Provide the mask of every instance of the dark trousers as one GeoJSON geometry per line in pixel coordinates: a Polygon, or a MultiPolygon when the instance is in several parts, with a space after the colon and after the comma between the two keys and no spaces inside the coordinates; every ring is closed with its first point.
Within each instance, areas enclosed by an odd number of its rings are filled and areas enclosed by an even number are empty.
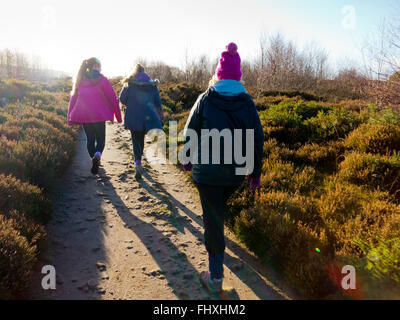
{"type": "Polygon", "coordinates": [[[144,145],[144,141],[146,133],[145,131],[137,131],[131,130],[131,132],[133,147],[134,159],[137,160],[141,160],[143,155],[144,145]]]}
{"type": "Polygon", "coordinates": [[[105,145],[105,139],[106,131],[105,122],[97,122],[95,123],[84,123],[83,126],[87,139],[87,149],[90,156],[92,159],[96,152],[103,152],[105,145]]]}
{"type": "Polygon", "coordinates": [[[223,278],[223,265],[225,245],[224,228],[224,221],[227,208],[227,201],[236,190],[238,186],[215,186],[196,183],[196,186],[199,192],[203,211],[204,233],[205,245],[209,255],[209,267],[212,278],[223,278]]]}

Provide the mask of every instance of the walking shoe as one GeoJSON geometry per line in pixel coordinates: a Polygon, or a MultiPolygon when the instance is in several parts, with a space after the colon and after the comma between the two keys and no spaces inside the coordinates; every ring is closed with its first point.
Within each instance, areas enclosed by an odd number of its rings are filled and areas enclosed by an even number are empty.
{"type": "Polygon", "coordinates": [[[135,177],[138,181],[139,180],[142,178],[142,167],[140,165],[136,165],[135,168],[135,177]]]}
{"type": "Polygon", "coordinates": [[[221,293],[223,292],[222,285],[222,279],[218,280],[215,279],[211,279],[210,272],[208,271],[204,271],[200,273],[200,281],[205,288],[212,292],[221,293]]]}
{"type": "Polygon", "coordinates": [[[96,157],[98,157],[99,160],[98,165],[99,167],[102,166],[101,161],[102,153],[101,152],[97,152],[93,155],[96,157]]]}
{"type": "Polygon", "coordinates": [[[100,159],[96,154],[92,159],[92,165],[91,172],[92,174],[96,174],[98,173],[98,169],[100,164],[100,159]]]}

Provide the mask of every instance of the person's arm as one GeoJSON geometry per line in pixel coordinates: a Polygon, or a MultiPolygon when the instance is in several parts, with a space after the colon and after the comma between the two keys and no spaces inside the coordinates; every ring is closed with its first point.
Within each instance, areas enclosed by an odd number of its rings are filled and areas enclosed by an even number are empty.
{"type": "Polygon", "coordinates": [[[155,87],[154,99],[154,103],[158,113],[161,121],[165,120],[164,119],[164,113],[162,108],[162,104],[159,91],[157,87],[155,87]]]}
{"type": "Polygon", "coordinates": [[[201,124],[200,111],[201,104],[204,94],[201,94],[196,101],[192,108],[185,125],[184,132],[184,143],[188,142],[189,138],[187,134],[187,130],[190,129],[195,130],[199,137],[200,133],[200,129],[201,124]]]}
{"type": "MultiPolygon", "coordinates": [[[[196,132],[198,139],[200,139],[201,121],[201,114],[202,102],[204,95],[204,93],[200,95],[195,103],[192,108],[188,118],[186,122],[183,135],[184,135],[184,144],[188,144],[192,143],[190,140],[190,136],[186,133],[188,133],[188,129],[194,130],[196,132]]],[[[187,171],[191,171],[192,167],[191,162],[184,164],[184,169],[187,171]]]]}
{"type": "Polygon", "coordinates": [[[122,117],[120,108],[118,100],[114,90],[110,82],[106,77],[104,82],[103,80],[103,89],[107,99],[108,99],[113,109],[115,117],[120,124],[122,121],[122,117]]]}
{"type": "Polygon", "coordinates": [[[72,126],[74,124],[69,120],[70,118],[70,116],[75,105],[77,100],[77,94],[75,94],[70,97],[70,98],[68,110],[68,114],[67,118],[68,126],[72,126]]]}
{"type": "Polygon", "coordinates": [[[256,106],[254,105],[252,112],[253,112],[254,134],[254,168],[253,173],[249,176],[253,178],[258,178],[261,176],[262,168],[263,144],[264,146],[264,134],[262,126],[256,106]]]}
{"type": "Polygon", "coordinates": [[[127,105],[128,101],[128,86],[126,85],[124,85],[120,93],[120,97],[119,98],[120,102],[124,105],[127,105]]]}

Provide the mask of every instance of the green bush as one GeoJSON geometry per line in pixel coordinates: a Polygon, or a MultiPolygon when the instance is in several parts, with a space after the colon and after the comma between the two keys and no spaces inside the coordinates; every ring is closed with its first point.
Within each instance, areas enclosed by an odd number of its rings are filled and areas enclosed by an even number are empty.
{"type": "Polygon", "coordinates": [[[366,120],[364,121],[373,124],[380,124],[385,125],[400,126],[400,116],[399,112],[392,107],[387,106],[381,109],[377,108],[377,106],[373,104],[368,104],[367,108],[364,108],[361,112],[361,116],[366,120]]]}
{"type": "Polygon", "coordinates": [[[344,138],[347,134],[353,130],[359,125],[361,124],[361,120],[360,116],[353,112],[338,108],[333,108],[327,112],[319,111],[316,116],[307,120],[306,124],[310,131],[310,135],[312,140],[321,141],[334,140],[344,138]]]}
{"type": "Polygon", "coordinates": [[[285,128],[293,128],[298,127],[302,125],[302,115],[297,111],[300,107],[302,102],[289,103],[285,101],[280,103],[276,105],[273,105],[268,109],[260,113],[260,120],[266,120],[268,124],[276,127],[281,126],[285,128]]]}
{"type": "Polygon", "coordinates": [[[398,285],[400,285],[400,238],[396,237],[388,240],[378,238],[376,246],[363,240],[354,241],[361,249],[365,255],[364,265],[363,269],[370,273],[372,278],[379,281],[389,279],[398,285]]]}

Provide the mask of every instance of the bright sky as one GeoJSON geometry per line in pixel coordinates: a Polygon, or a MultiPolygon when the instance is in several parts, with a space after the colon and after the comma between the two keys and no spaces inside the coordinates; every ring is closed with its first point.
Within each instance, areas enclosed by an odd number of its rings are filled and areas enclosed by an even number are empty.
{"type": "Polygon", "coordinates": [[[17,48],[29,54],[39,54],[50,67],[73,74],[76,72],[83,59],[95,56],[102,61],[103,73],[107,76],[127,75],[139,56],[151,60],[161,60],[169,64],[182,67],[185,47],[191,56],[206,54],[215,59],[231,40],[237,43],[242,59],[251,59],[257,54],[259,37],[263,30],[268,36],[279,30],[287,38],[293,40],[301,47],[313,42],[326,49],[333,65],[339,62],[360,61],[360,50],[367,38],[383,20],[393,14],[393,6],[396,0],[250,0],[243,1],[230,0],[95,0],[2,0],[0,15],[0,49],[9,48],[17,48]]]}

